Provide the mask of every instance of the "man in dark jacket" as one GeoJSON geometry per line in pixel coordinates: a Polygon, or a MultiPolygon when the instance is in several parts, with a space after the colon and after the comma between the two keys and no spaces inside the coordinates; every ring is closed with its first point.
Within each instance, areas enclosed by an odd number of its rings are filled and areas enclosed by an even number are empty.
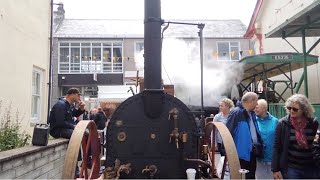
{"type": "Polygon", "coordinates": [[[50,122],[50,135],[54,137],[55,138],[61,138],[59,137],[70,139],[75,126],[74,122],[73,117],[77,117],[81,115],[85,110],[84,111],[85,106],[84,102],[80,101],[80,93],[78,89],[74,88],[70,88],[67,92],[65,98],[61,98],[53,107],[50,113],[49,124],[50,122]],[[75,103],[79,103],[79,109],[74,109],[72,105],[75,103]]]}
{"type": "Polygon", "coordinates": [[[256,149],[258,146],[262,147],[262,142],[260,134],[258,128],[256,117],[254,110],[257,104],[258,98],[257,94],[253,92],[249,92],[242,96],[241,102],[239,102],[237,107],[232,110],[228,116],[226,125],[228,128],[234,140],[235,144],[238,154],[241,167],[243,169],[250,170],[246,175],[246,179],[255,179],[256,163],[256,149]]]}
{"type": "Polygon", "coordinates": [[[101,107],[100,108],[99,106],[98,111],[94,117],[94,121],[96,125],[98,130],[103,130],[105,128],[106,124],[106,116],[101,107]]]}
{"type": "Polygon", "coordinates": [[[107,127],[109,123],[112,116],[112,112],[113,112],[112,108],[108,107],[104,107],[103,110],[104,114],[105,112],[106,120],[106,125],[105,126],[107,127]]]}
{"type": "MultiPolygon", "coordinates": [[[[59,100],[53,107],[50,113],[49,124],[50,122],[50,135],[54,137],[55,138],[61,138],[59,137],[70,139],[71,137],[76,124],[74,120],[74,117],[78,117],[85,112],[85,103],[81,101],[80,100],[80,93],[78,89],[74,88],[70,88],[67,92],[65,98],[59,98],[59,100]],[[75,110],[75,103],[79,103],[79,108],[75,110]]],[[[76,166],[75,175],[77,177],[79,177],[79,168],[80,167],[76,166]]],[[[78,159],[79,160],[81,160],[81,155],[79,152],[78,159]]]]}

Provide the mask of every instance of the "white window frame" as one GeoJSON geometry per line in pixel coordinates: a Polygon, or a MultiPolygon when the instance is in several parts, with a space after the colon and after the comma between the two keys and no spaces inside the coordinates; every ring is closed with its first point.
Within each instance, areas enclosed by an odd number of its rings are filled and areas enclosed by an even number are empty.
{"type": "MultiPolygon", "coordinates": [[[[61,74],[66,73],[70,73],[70,58],[71,54],[70,56],[71,51],[70,44],[69,42],[59,42],[58,45],[58,74],[61,73],[61,74]],[[69,53],[68,57],[69,55],[68,61],[69,69],[68,67],[68,72],[60,72],[60,65],[61,67],[60,58],[60,53],[61,47],[65,47],[66,49],[66,46],[60,46],[61,43],[68,43],[68,52],[69,50],[68,55],[69,53]]],[[[68,64],[66,63],[61,63],[64,64],[68,64]]]]}
{"type": "MultiPolygon", "coordinates": [[[[112,62],[112,72],[115,73],[123,73],[123,69],[125,68],[123,66],[124,62],[123,64],[124,60],[123,47],[123,43],[121,43],[121,46],[117,45],[115,46],[114,44],[116,43],[112,43],[112,50],[111,54],[112,62]],[[119,57],[122,59],[121,63],[117,63],[113,62],[114,58],[113,56],[113,52],[114,48],[121,48],[121,55],[123,56],[119,57]],[[117,65],[121,64],[121,71],[116,71],[116,66],[113,65],[117,65]]],[[[118,56],[117,58],[119,58],[118,56]]]]}
{"type": "Polygon", "coordinates": [[[137,51],[136,47],[137,49],[137,44],[142,43],[144,47],[144,41],[138,40],[140,41],[135,41],[134,46],[134,55],[136,59],[137,54],[136,49],[137,51]]]}
{"type": "Polygon", "coordinates": [[[216,45],[217,49],[216,47],[218,54],[217,59],[220,61],[239,61],[237,60],[232,60],[231,47],[238,47],[236,46],[231,46],[231,43],[237,43],[238,45],[239,53],[238,51],[239,56],[239,60],[241,60],[241,55],[240,53],[241,49],[240,42],[238,41],[218,41],[217,40],[216,45]],[[220,43],[228,43],[229,50],[228,48],[229,54],[229,58],[227,60],[223,60],[219,59],[219,48],[218,44],[220,43]]]}
{"type": "MultiPolygon", "coordinates": [[[[85,40],[81,41],[59,41],[58,46],[58,74],[92,74],[96,73],[113,74],[122,74],[124,70],[124,61],[123,56],[124,50],[123,45],[124,47],[124,42],[120,40],[108,41],[88,41],[85,40]],[[82,54],[82,43],[90,43],[90,57],[92,57],[92,49],[96,46],[93,46],[93,43],[101,43],[101,60],[100,71],[94,71],[90,68],[89,71],[82,71],[82,62],[81,58],[82,54]],[[113,64],[114,66],[113,61],[111,61],[111,72],[107,72],[103,71],[103,59],[102,61],[103,56],[102,52],[104,47],[103,45],[104,43],[107,44],[111,44],[111,59],[113,56],[113,46],[121,48],[122,61],[121,64],[121,71],[114,71],[113,64]],[[80,68],[79,72],[71,72],[71,48],[76,46],[71,46],[71,43],[80,43],[80,68]],[[59,45],[62,43],[66,43],[70,45],[68,45],[69,51],[69,71],[67,72],[60,72],[60,48],[63,47],[59,45]],[[122,45],[120,46],[116,45],[118,46],[113,45],[116,43],[120,43],[122,45]]],[[[90,63],[91,67],[93,64],[91,59],[90,63]]],[[[114,65],[119,65],[121,63],[118,63],[114,65]]],[[[89,46],[85,46],[88,47],[89,49],[89,46]]]]}
{"type": "Polygon", "coordinates": [[[39,69],[41,68],[33,67],[32,75],[31,94],[31,123],[40,123],[41,121],[42,109],[43,111],[42,104],[43,96],[42,92],[44,84],[43,81],[43,70],[39,69]],[[33,77],[34,73],[40,74],[38,75],[40,76],[39,83],[39,94],[33,94],[33,77]],[[33,97],[35,96],[39,97],[38,106],[37,108],[39,112],[37,112],[37,117],[33,116],[33,97]]]}
{"type": "MultiPolygon", "coordinates": [[[[81,66],[82,68],[81,64],[82,60],[81,62],[81,43],[77,42],[73,42],[71,43],[69,43],[69,73],[81,73],[81,66]],[[71,63],[72,54],[71,53],[72,48],[79,48],[79,63],[71,63]],[[71,69],[72,65],[79,65],[79,72],[71,72],[71,69]],[[79,46],[73,45],[73,46],[71,45],[72,43],[79,43],[79,46]]],[[[60,58],[60,55],[59,56],[60,58]]]]}

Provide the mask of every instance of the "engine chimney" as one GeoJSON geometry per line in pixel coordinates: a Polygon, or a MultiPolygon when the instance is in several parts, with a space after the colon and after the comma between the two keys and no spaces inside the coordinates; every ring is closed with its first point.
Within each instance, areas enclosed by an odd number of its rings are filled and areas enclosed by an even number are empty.
{"type": "Polygon", "coordinates": [[[145,8],[144,31],[144,89],[162,89],[161,66],[161,26],[162,22],[161,17],[161,9],[160,0],[145,0],[145,8]]]}

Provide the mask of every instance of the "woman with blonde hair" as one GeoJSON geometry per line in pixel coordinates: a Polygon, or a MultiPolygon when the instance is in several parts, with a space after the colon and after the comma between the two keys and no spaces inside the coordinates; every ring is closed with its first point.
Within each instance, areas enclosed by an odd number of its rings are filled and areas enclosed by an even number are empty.
{"type": "Polygon", "coordinates": [[[315,175],[317,170],[313,159],[312,148],[312,143],[317,131],[318,127],[318,123],[315,119],[313,115],[314,113],[314,109],[309,101],[307,97],[301,94],[295,94],[288,98],[285,104],[285,107],[287,111],[287,115],[281,119],[279,121],[276,128],[274,146],[273,144],[272,165],[273,177],[276,179],[309,179],[316,178],[315,175]]]}
{"type": "MultiPolygon", "coordinates": [[[[227,120],[227,118],[232,108],[234,108],[234,104],[232,100],[227,98],[225,98],[221,100],[219,104],[219,113],[215,115],[213,121],[216,122],[221,122],[225,124],[226,124],[227,120]]],[[[220,151],[221,156],[225,156],[225,152],[222,147],[222,139],[220,134],[217,130],[216,132],[216,141],[218,149],[219,153],[220,151]]]]}

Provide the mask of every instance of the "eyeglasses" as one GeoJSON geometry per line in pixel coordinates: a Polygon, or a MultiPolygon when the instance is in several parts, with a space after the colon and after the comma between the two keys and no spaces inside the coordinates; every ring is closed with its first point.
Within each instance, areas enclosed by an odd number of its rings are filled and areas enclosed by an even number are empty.
{"type": "Polygon", "coordinates": [[[291,111],[289,110],[293,110],[294,112],[298,112],[300,109],[292,107],[287,107],[286,106],[287,110],[291,111]]]}

